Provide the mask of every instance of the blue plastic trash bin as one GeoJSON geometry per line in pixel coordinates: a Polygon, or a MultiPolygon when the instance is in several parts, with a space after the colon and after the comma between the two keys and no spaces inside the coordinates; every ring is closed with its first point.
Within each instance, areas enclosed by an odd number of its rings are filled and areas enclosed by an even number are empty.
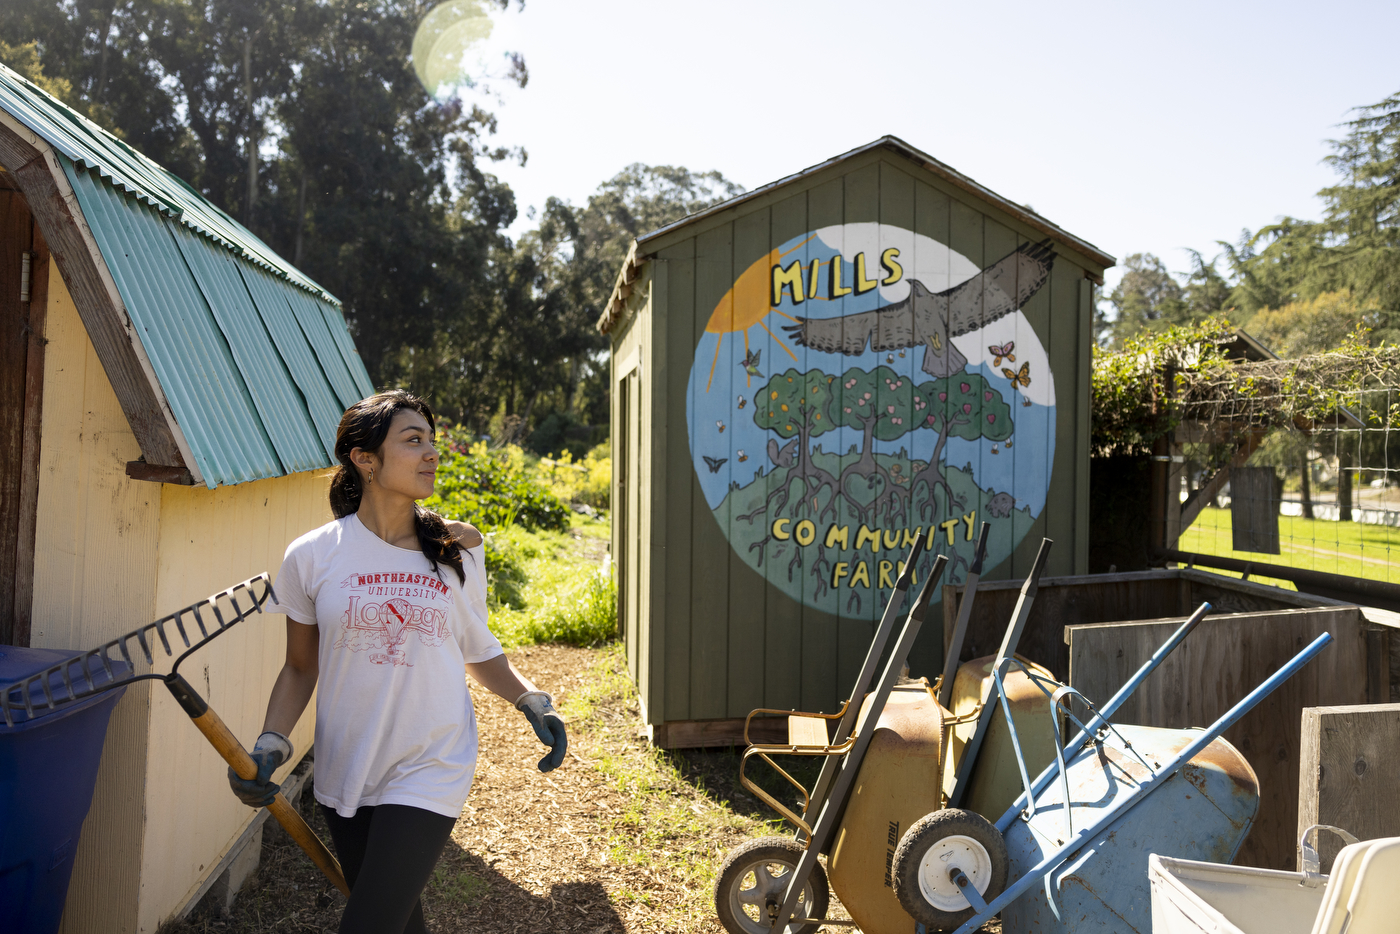
{"type": "MultiPolygon", "coordinates": [[[[36,708],[31,719],[22,706],[12,712],[13,726],[0,717],[0,934],[54,934],[59,928],[81,828],[91,802],[110,713],[125,690],[123,686],[51,709],[36,708]]],[[[83,653],[0,645],[0,691],[9,691],[15,682],[83,653]]],[[[50,686],[56,697],[68,697],[60,674],[50,676],[50,686]]],[[[115,677],[119,679],[131,670],[125,662],[112,661],[115,677]]],[[[111,681],[98,665],[93,677],[99,687],[111,681]]]]}

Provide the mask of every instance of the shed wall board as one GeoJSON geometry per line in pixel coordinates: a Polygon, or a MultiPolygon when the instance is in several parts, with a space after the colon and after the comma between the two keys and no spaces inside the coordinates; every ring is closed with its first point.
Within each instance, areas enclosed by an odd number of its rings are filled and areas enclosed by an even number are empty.
{"type": "MultiPolygon", "coordinates": [[[[63,280],[51,262],[46,326],[45,385],[37,512],[31,645],[44,648],[87,649],[153,619],[160,487],[126,478],[124,465],[141,453],[63,280]]],[[[144,684],[129,688],[112,713],[91,808],[78,845],[62,928],[63,934],[133,934],[137,928],[137,903],[143,841],[141,824],[151,688],[144,684]]]]}
{"type": "MultiPolygon", "coordinates": [[[[162,485],[155,615],[165,615],[263,572],[276,576],[287,546],[299,536],[331,520],[327,496],[331,470],[317,470],[218,488],[162,485]]],[[[150,755],[145,782],[145,819],[139,932],[154,932],[204,880],[257,814],[228,792],[225,763],[163,688],[152,696],[150,722],[150,755]]],[[[285,657],[285,616],[259,613],[243,621],[185,662],[181,672],[249,749],[262,729],[267,700],[285,657]]],[[[314,740],[314,697],[290,737],[297,756],[273,776],[280,781],[294,768],[314,740]]]]}
{"type": "MultiPolygon", "coordinates": [[[[734,431],[719,432],[711,450],[699,451],[690,434],[697,416],[686,389],[698,346],[741,273],[804,231],[866,221],[914,231],[948,245],[981,267],[1044,235],[899,156],[872,151],[642,244],[650,269],[666,269],[652,282],[651,313],[665,328],[652,324],[654,370],[643,377],[642,396],[657,396],[648,427],[657,432],[638,480],[655,477],[651,529],[658,543],[649,553],[658,564],[642,577],[659,602],[649,608],[650,637],[637,648],[648,722],[741,717],[759,705],[833,711],[848,690],[869,643],[884,595],[874,587],[832,614],[810,605],[833,572],[831,566],[789,565],[790,553],[755,567],[729,540],[771,521],[771,516],[711,508],[700,485],[701,453],[723,460],[737,481],[749,484],[758,468],[764,496],[777,490],[767,451],[740,444],[734,431]],[[801,583],[802,601],[781,590],[790,573],[801,583]]],[[[1055,376],[1055,410],[1034,408],[1037,417],[1054,418],[1055,452],[1046,503],[1010,556],[986,572],[988,581],[1025,575],[1045,534],[1057,539],[1047,575],[1087,571],[1087,411],[1091,305],[1087,277],[1102,271],[1058,243],[1050,279],[1022,305],[1022,314],[1042,343],[1055,376]]],[[[746,337],[719,341],[709,391],[756,406],[753,393],[777,372],[809,370],[810,349],[755,327],[746,337]],[[759,379],[746,379],[745,355],[760,351],[759,379]]],[[[934,674],[942,665],[942,644],[935,626],[919,640],[910,658],[913,674],[934,674]]],[[[840,454],[862,440],[859,431],[842,428],[813,440],[813,447],[840,454]]],[[[1045,453],[1027,445],[1000,451],[1002,460],[1044,465],[1045,453]]],[[[614,366],[632,351],[634,324],[613,331],[614,366]]],[[[907,522],[928,535],[927,518],[907,522]]]]}

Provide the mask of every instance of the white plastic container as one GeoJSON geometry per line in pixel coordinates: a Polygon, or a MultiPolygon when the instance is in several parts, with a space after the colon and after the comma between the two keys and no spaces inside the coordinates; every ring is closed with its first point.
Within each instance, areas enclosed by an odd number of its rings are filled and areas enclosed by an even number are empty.
{"type": "Polygon", "coordinates": [[[1325,887],[1317,878],[1310,887],[1303,873],[1269,870],[1162,857],[1153,853],[1149,859],[1153,934],[1310,934],[1323,901],[1325,887]]]}
{"type": "Polygon", "coordinates": [[[1149,856],[1153,934],[1386,934],[1400,930],[1400,836],[1361,842],[1344,847],[1336,857],[1331,877],[1149,856]]]}

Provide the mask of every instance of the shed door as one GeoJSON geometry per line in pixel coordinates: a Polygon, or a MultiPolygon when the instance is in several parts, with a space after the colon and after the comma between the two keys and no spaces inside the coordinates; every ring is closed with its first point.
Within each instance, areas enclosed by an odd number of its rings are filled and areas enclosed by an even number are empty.
{"type": "Polygon", "coordinates": [[[0,170],[0,644],[28,645],[33,576],[40,405],[42,386],[42,336],[46,293],[48,255],[26,202],[10,174],[0,170]],[[24,269],[27,257],[29,268],[27,283],[24,269]]]}
{"type": "Polygon", "coordinates": [[[619,493],[615,517],[618,527],[619,552],[616,557],[619,576],[619,622],[633,680],[639,676],[640,663],[638,650],[641,564],[639,543],[642,517],[640,488],[641,466],[641,388],[640,371],[634,367],[619,381],[618,388],[620,409],[619,416],[620,437],[618,445],[621,462],[619,466],[619,493]]]}

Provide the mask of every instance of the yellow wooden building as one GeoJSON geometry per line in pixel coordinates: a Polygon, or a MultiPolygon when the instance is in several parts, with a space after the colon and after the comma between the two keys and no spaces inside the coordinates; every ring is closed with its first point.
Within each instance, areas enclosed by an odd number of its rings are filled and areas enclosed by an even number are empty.
{"type": "MultiPolygon", "coordinates": [[[[343,408],[374,391],[335,299],[187,185],[7,68],[0,68],[0,469],[0,643],[67,649],[86,649],[263,571],[275,572],[290,540],[330,519],[326,495],[336,425],[343,408]]],[[[62,931],[151,934],[203,892],[251,830],[257,815],[229,793],[223,763],[167,694],[147,681],[128,689],[111,719],[93,803],[78,843],[62,931]]],[[[255,739],[285,646],[281,616],[254,616],[193,658],[184,673],[246,744],[255,739]]],[[[292,737],[300,758],[312,743],[314,716],[305,716],[292,737]]]]}

